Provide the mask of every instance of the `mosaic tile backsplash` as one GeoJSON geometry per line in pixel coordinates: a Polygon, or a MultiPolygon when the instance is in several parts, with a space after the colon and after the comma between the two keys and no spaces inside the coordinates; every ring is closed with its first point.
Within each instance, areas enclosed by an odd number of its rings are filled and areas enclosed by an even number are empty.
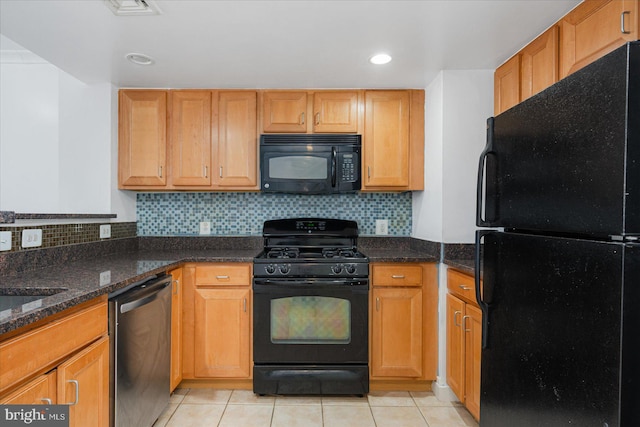
{"type": "Polygon", "coordinates": [[[389,219],[388,235],[401,236],[410,236],[412,224],[412,197],[410,192],[400,193],[365,193],[330,195],[300,195],[255,193],[137,193],[137,236],[199,235],[199,223],[203,221],[211,222],[211,235],[261,235],[263,222],[271,219],[301,217],[324,217],[353,220],[357,221],[362,235],[374,235],[376,219],[389,219]]]}

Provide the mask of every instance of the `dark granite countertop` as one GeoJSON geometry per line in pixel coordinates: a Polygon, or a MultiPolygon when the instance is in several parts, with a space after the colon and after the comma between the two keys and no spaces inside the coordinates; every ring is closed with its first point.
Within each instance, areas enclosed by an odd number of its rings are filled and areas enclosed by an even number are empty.
{"type": "Polygon", "coordinates": [[[106,255],[33,270],[13,275],[0,277],[0,299],[4,295],[39,295],[53,288],[62,291],[28,303],[15,308],[0,311],[0,335],[29,324],[99,296],[125,287],[131,284],[170,270],[186,262],[251,262],[258,251],[251,249],[203,249],[189,250],[143,250],[106,255]]]}
{"type": "MultiPolygon", "coordinates": [[[[107,294],[158,274],[162,274],[187,262],[251,262],[262,248],[262,238],[213,237],[209,238],[177,237],[142,237],[127,240],[63,247],[12,255],[1,260],[0,267],[4,268],[0,273],[0,295],[49,295],[14,308],[0,309],[0,335],[14,330],[102,295],[107,294]],[[52,295],[52,288],[59,292],[52,295]]],[[[359,241],[359,249],[368,256],[371,262],[440,262],[440,246],[436,243],[403,237],[397,238],[362,237],[359,241]]]]}
{"type": "Polygon", "coordinates": [[[444,263],[451,268],[455,269],[467,274],[471,275],[475,275],[475,261],[468,259],[449,259],[445,258],[444,263]]]}

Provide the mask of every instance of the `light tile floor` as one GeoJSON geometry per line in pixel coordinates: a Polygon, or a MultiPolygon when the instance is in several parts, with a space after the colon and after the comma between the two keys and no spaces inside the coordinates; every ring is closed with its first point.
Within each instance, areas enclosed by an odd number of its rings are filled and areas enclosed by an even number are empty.
{"type": "Polygon", "coordinates": [[[397,427],[478,427],[478,424],[461,404],[440,401],[430,392],[373,392],[365,397],[331,397],[307,396],[303,397],[285,396],[258,396],[249,390],[183,389],[176,389],[165,411],[153,427],[196,427],[200,426],[237,427],[397,427]]]}

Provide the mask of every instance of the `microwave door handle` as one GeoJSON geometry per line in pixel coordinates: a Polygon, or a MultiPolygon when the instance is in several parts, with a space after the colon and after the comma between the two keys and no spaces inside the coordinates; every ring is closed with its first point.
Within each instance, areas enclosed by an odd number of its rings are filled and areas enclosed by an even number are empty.
{"type": "Polygon", "coordinates": [[[337,171],[337,155],[336,148],[332,146],[332,150],[331,171],[331,185],[334,189],[336,187],[337,171]]]}

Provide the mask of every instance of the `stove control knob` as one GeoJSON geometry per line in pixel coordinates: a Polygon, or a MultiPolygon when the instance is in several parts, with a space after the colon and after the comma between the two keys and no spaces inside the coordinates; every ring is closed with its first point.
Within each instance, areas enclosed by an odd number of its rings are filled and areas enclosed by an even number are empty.
{"type": "Polygon", "coordinates": [[[342,265],[336,264],[331,267],[332,272],[335,274],[340,274],[342,271],[342,265]]]}
{"type": "Polygon", "coordinates": [[[356,266],[353,264],[349,264],[345,266],[347,273],[352,274],[354,274],[356,271],[356,266]]]}
{"type": "Polygon", "coordinates": [[[281,274],[288,274],[290,271],[290,265],[284,264],[283,264],[279,266],[279,270],[281,274]]]}
{"type": "Polygon", "coordinates": [[[276,269],[274,265],[272,264],[270,264],[265,267],[265,270],[267,274],[271,274],[275,273],[276,269]]]}

